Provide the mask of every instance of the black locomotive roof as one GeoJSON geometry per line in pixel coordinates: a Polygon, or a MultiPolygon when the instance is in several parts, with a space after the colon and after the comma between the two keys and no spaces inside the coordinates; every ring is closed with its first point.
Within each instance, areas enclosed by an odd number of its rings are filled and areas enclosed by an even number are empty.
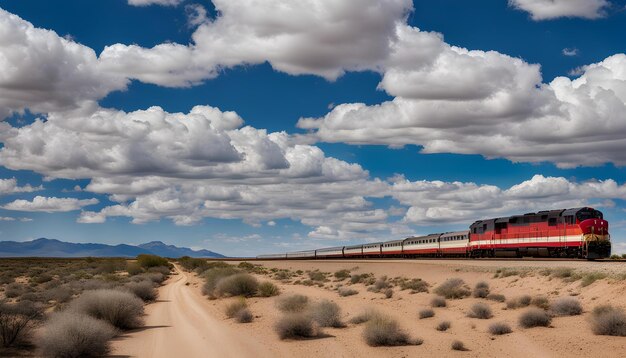
{"type": "Polygon", "coordinates": [[[471,228],[475,227],[492,222],[497,223],[505,223],[510,221],[510,219],[517,218],[522,218],[528,216],[542,216],[546,215],[549,217],[557,217],[561,216],[574,215],[581,210],[585,209],[589,210],[593,210],[593,208],[587,207],[578,207],[580,208],[563,209],[549,210],[539,211],[536,213],[528,213],[521,215],[515,215],[507,217],[502,217],[493,219],[479,220],[475,221],[470,227],[471,228]]]}
{"type": "Polygon", "coordinates": [[[353,249],[360,248],[364,245],[362,244],[358,245],[345,246],[344,249],[353,249]]]}

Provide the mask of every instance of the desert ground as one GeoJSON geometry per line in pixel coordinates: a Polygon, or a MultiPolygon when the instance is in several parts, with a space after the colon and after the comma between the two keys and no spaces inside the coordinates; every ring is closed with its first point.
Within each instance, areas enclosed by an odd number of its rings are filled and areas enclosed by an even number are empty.
{"type": "Polygon", "coordinates": [[[280,295],[272,297],[249,297],[247,304],[255,319],[249,323],[238,323],[226,316],[225,310],[237,297],[210,299],[202,294],[203,276],[175,265],[175,272],[159,290],[159,300],[146,307],[145,328],[128,332],[112,340],[113,356],[152,357],[365,357],[454,356],[479,357],[590,357],[619,357],[626,351],[626,337],[594,335],[590,321],[593,308],[604,303],[626,309],[626,264],[622,262],[467,260],[328,260],[323,261],[253,261],[255,269],[248,271],[260,281],[271,281],[280,288],[280,295]],[[521,328],[517,320],[527,308],[507,308],[507,303],[469,296],[461,299],[447,299],[447,307],[434,308],[434,317],[420,319],[417,312],[430,307],[434,289],[449,278],[461,278],[471,290],[480,281],[488,282],[490,293],[505,295],[508,302],[522,295],[547,297],[552,303],[560,297],[574,297],[582,304],[583,314],[553,317],[549,327],[521,328]],[[326,299],[337,303],[341,309],[341,318],[347,325],[343,328],[325,328],[314,338],[281,340],[275,330],[276,323],[283,314],[277,307],[279,300],[293,294],[307,295],[312,303],[326,299]],[[352,317],[371,309],[394,318],[410,337],[423,339],[423,344],[389,347],[371,347],[363,339],[364,324],[349,323],[352,317]],[[373,292],[363,283],[350,284],[350,278],[338,279],[332,274],[341,270],[350,270],[350,275],[369,274],[377,280],[386,275],[394,293],[389,299],[382,292],[373,292]],[[428,283],[428,292],[413,293],[409,290],[402,290],[395,278],[420,279],[428,283]],[[493,318],[483,319],[467,317],[470,306],[481,301],[491,307],[493,318]],[[489,325],[495,322],[506,322],[512,329],[512,333],[496,336],[489,333],[489,325]],[[340,286],[357,290],[357,294],[341,297],[336,290],[340,286]],[[450,346],[455,339],[463,342],[467,350],[453,351],[450,346]],[[442,333],[434,328],[443,320],[451,322],[451,327],[442,333]],[[324,274],[321,279],[313,274],[318,271],[324,274]]]}

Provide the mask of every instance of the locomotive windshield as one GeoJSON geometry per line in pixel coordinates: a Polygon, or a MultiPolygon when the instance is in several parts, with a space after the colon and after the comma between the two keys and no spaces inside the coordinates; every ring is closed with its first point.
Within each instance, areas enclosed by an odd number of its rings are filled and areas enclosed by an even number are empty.
{"type": "Polygon", "coordinates": [[[588,210],[582,210],[577,213],[577,219],[581,222],[588,219],[603,219],[603,215],[600,211],[591,209],[586,209],[588,210]]]}

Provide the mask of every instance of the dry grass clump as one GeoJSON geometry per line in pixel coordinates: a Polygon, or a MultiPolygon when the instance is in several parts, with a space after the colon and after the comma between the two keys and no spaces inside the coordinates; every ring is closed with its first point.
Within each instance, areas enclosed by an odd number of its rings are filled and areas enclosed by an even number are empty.
{"type": "Polygon", "coordinates": [[[465,347],[464,343],[458,340],[456,340],[452,342],[451,346],[452,350],[461,351],[465,351],[469,350],[465,347]]]}
{"type": "Polygon", "coordinates": [[[275,329],[280,339],[293,339],[313,337],[317,335],[317,331],[312,318],[310,315],[301,313],[292,313],[284,316],[275,324],[275,329]]]}
{"type": "Polygon", "coordinates": [[[232,302],[226,306],[225,313],[228,318],[232,318],[241,310],[247,308],[247,304],[245,298],[241,297],[240,297],[238,299],[232,302]]]}
{"type": "Polygon", "coordinates": [[[537,296],[533,298],[531,302],[531,305],[541,308],[545,310],[549,309],[550,305],[549,299],[547,297],[543,296],[537,296]]]}
{"type": "Polygon", "coordinates": [[[419,319],[423,319],[427,318],[434,317],[435,313],[432,309],[423,309],[419,311],[418,316],[419,314],[419,319]]]}
{"type": "Polygon", "coordinates": [[[141,317],[143,314],[143,302],[133,294],[116,290],[96,290],[94,291],[87,291],[70,303],[69,309],[74,312],[85,314],[105,321],[118,328],[123,329],[127,329],[136,328],[142,325],[141,317]]]}
{"type": "Polygon", "coordinates": [[[469,313],[468,311],[468,316],[472,318],[484,319],[488,319],[492,317],[493,317],[492,311],[491,309],[487,304],[483,303],[477,303],[471,306],[469,313]]]}
{"type": "Polygon", "coordinates": [[[442,332],[448,330],[451,326],[451,322],[446,320],[445,321],[441,321],[436,327],[436,330],[442,332]]]}
{"type": "Polygon", "coordinates": [[[460,299],[466,297],[470,295],[470,291],[463,280],[459,278],[452,278],[447,280],[436,288],[434,291],[435,293],[448,299],[460,299]]]}
{"type": "Polygon", "coordinates": [[[522,314],[519,319],[519,323],[521,327],[525,328],[540,327],[538,326],[547,327],[551,324],[551,317],[544,310],[537,308],[530,308],[522,314]]]}
{"type": "Polygon", "coordinates": [[[591,273],[586,273],[582,278],[581,282],[581,286],[584,287],[588,286],[595,282],[595,281],[603,279],[607,277],[607,274],[599,272],[589,272],[591,273]]]}
{"type": "Polygon", "coordinates": [[[136,262],[128,262],[126,266],[126,271],[128,272],[129,276],[132,276],[137,275],[143,273],[143,270],[141,266],[136,262]]]}
{"type": "Polygon", "coordinates": [[[554,315],[561,316],[567,316],[580,315],[583,310],[582,306],[580,302],[577,298],[573,297],[561,297],[553,302],[550,306],[550,310],[554,315]]]}
{"type": "Polygon", "coordinates": [[[344,297],[358,294],[359,293],[357,290],[345,287],[341,287],[339,288],[338,289],[338,294],[342,297],[344,297]]]}
{"type": "Polygon", "coordinates": [[[411,290],[411,293],[428,292],[428,283],[418,278],[413,278],[415,279],[407,280],[405,279],[400,281],[399,283],[401,290],[411,290]]]}
{"type": "Polygon", "coordinates": [[[281,311],[286,312],[298,312],[302,311],[307,307],[309,303],[309,299],[307,296],[296,294],[288,296],[282,298],[277,302],[277,306],[281,311]]]}
{"type": "Polygon", "coordinates": [[[362,282],[370,277],[370,274],[355,274],[350,277],[350,282],[353,284],[361,283],[362,282]]]}
{"type": "Polygon", "coordinates": [[[481,281],[476,284],[473,292],[473,296],[476,298],[485,298],[489,295],[490,291],[489,285],[486,281],[481,281]]]}
{"type": "Polygon", "coordinates": [[[602,305],[594,308],[591,318],[592,332],[597,335],[618,336],[626,337],[626,314],[622,309],[607,305],[602,305]]]}
{"type": "Polygon", "coordinates": [[[507,334],[512,332],[511,326],[506,323],[502,322],[497,322],[491,324],[488,329],[490,334],[495,335],[502,335],[507,334]]]}
{"type": "Polygon", "coordinates": [[[43,332],[37,344],[44,354],[51,357],[76,357],[103,356],[107,354],[109,350],[108,341],[115,336],[116,332],[113,326],[105,322],[80,313],[66,311],[54,314],[45,325],[43,332]]]}
{"type": "Polygon", "coordinates": [[[507,308],[510,309],[515,309],[529,306],[530,305],[532,301],[532,297],[529,295],[524,295],[513,298],[508,301],[507,302],[507,308]]]}
{"type": "Polygon", "coordinates": [[[249,323],[253,321],[254,317],[248,308],[245,308],[238,311],[237,312],[234,317],[237,322],[240,323],[249,323]]]}
{"type": "Polygon", "coordinates": [[[487,298],[486,299],[498,302],[505,302],[506,298],[504,295],[500,294],[489,293],[485,298],[487,298]]]}
{"type": "Polygon", "coordinates": [[[388,281],[387,280],[387,276],[382,276],[374,282],[372,289],[375,292],[379,292],[384,289],[387,289],[390,285],[388,281]]]}
{"type": "Polygon", "coordinates": [[[309,278],[313,281],[325,281],[326,279],[326,274],[322,272],[318,271],[312,271],[308,273],[309,278]]]}
{"type": "Polygon", "coordinates": [[[368,321],[373,317],[380,314],[379,312],[373,309],[366,309],[366,310],[359,314],[351,318],[349,322],[353,324],[359,324],[364,323],[368,321]]]}
{"type": "Polygon", "coordinates": [[[442,297],[434,297],[431,301],[431,306],[434,307],[446,307],[447,305],[447,304],[446,300],[442,297]]]}
{"type": "Polygon", "coordinates": [[[339,280],[343,280],[349,278],[350,276],[350,270],[344,269],[340,270],[339,270],[334,273],[334,277],[339,280]]]}
{"type": "Polygon", "coordinates": [[[416,340],[411,342],[407,334],[400,329],[398,323],[390,317],[379,314],[372,317],[367,322],[363,334],[364,339],[369,346],[395,346],[413,344],[421,344],[422,340],[416,340]]]}
{"type": "Polygon", "coordinates": [[[151,282],[145,281],[139,282],[130,282],[124,285],[124,288],[146,302],[154,301],[158,297],[158,293],[151,282]]]}
{"type": "Polygon", "coordinates": [[[231,275],[221,279],[217,284],[214,291],[219,296],[240,296],[249,297],[253,296],[257,293],[259,284],[257,279],[249,274],[245,273],[240,273],[231,275]]]}
{"type": "Polygon", "coordinates": [[[276,296],[280,294],[280,290],[279,289],[276,285],[271,282],[267,281],[260,283],[258,287],[258,295],[262,297],[267,297],[276,296]]]}
{"type": "Polygon", "coordinates": [[[384,292],[385,297],[388,299],[392,297],[394,292],[393,293],[393,289],[389,288],[387,288],[384,292]]]}
{"type": "Polygon", "coordinates": [[[44,296],[46,300],[52,300],[58,303],[63,303],[67,302],[72,298],[73,294],[73,290],[69,287],[64,285],[65,286],[61,286],[55,287],[45,291],[44,296]]]}
{"type": "Polygon", "coordinates": [[[202,288],[202,292],[210,297],[214,297],[214,292],[220,280],[235,274],[241,272],[231,266],[227,266],[225,267],[216,267],[210,268],[204,271],[202,275],[205,281],[205,282],[202,288]]]}
{"type": "Polygon", "coordinates": [[[329,327],[340,328],[345,326],[341,319],[341,310],[339,306],[335,303],[328,300],[324,300],[320,302],[315,304],[311,308],[310,313],[314,321],[317,322],[320,327],[329,327]]]}

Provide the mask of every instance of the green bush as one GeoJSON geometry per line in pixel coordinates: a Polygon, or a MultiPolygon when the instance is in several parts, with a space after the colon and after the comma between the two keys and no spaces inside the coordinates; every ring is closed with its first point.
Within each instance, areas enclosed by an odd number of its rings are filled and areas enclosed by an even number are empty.
{"type": "Polygon", "coordinates": [[[280,290],[279,289],[276,285],[271,282],[267,281],[260,283],[258,287],[258,295],[262,297],[267,297],[276,296],[280,294],[280,290]]]}
{"type": "Polygon", "coordinates": [[[245,273],[239,273],[237,274],[231,275],[221,279],[217,284],[215,291],[218,296],[239,296],[250,297],[256,295],[259,284],[257,279],[249,274],[245,273]]]}
{"type": "Polygon", "coordinates": [[[147,269],[152,267],[163,266],[169,266],[169,261],[166,259],[159,256],[147,254],[141,254],[137,256],[137,262],[142,268],[147,269]]]}

